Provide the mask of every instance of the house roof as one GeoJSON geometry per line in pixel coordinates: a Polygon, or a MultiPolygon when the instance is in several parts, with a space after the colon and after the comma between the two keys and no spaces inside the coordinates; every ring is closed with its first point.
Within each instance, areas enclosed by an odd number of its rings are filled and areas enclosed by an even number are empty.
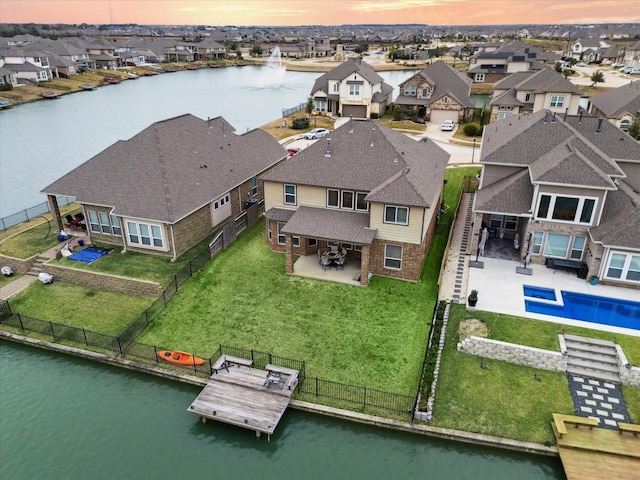
{"type": "Polygon", "coordinates": [[[312,94],[318,91],[329,92],[328,84],[330,80],[336,80],[341,81],[353,73],[357,73],[372,85],[376,85],[384,83],[383,78],[377,73],[373,69],[368,63],[354,60],[353,59],[349,59],[344,62],[333,69],[325,73],[316,79],[311,91],[312,94]]]}
{"type": "Polygon", "coordinates": [[[350,211],[321,208],[306,206],[300,206],[287,222],[286,226],[282,228],[282,233],[313,238],[329,239],[341,242],[370,245],[375,237],[377,230],[369,228],[369,214],[350,211]]]}
{"type": "Polygon", "coordinates": [[[534,193],[534,189],[527,169],[523,168],[514,173],[491,184],[477,191],[474,200],[474,211],[490,213],[497,213],[505,215],[530,216],[531,202],[534,193]]]}
{"type": "Polygon", "coordinates": [[[117,142],[42,190],[44,194],[74,196],[81,203],[111,207],[116,215],[169,223],[174,223],[270,167],[285,157],[286,151],[270,134],[258,129],[237,136],[227,121],[221,117],[206,121],[189,114],[154,123],[128,140],[117,142]]]}
{"type": "Polygon", "coordinates": [[[449,155],[432,141],[419,142],[391,129],[376,121],[352,119],[323,139],[316,142],[263,175],[262,180],[368,192],[366,200],[376,202],[386,202],[391,200],[402,205],[430,207],[434,197],[441,187],[449,155]]]}
{"type": "Polygon", "coordinates": [[[614,160],[635,163],[640,163],[640,143],[638,142],[611,123],[601,118],[582,115],[576,115],[566,117],[565,123],[576,131],[597,150],[614,160]]]}
{"type": "Polygon", "coordinates": [[[463,107],[474,108],[475,102],[469,97],[472,80],[450,66],[442,60],[438,60],[413,76],[401,85],[400,91],[403,91],[402,85],[415,78],[419,77],[433,87],[433,91],[429,99],[419,99],[413,96],[405,96],[401,94],[396,101],[396,103],[405,104],[414,104],[428,105],[447,95],[452,98],[463,107]]]}
{"type": "Polygon", "coordinates": [[[618,247],[640,250],[640,194],[624,181],[620,181],[618,190],[608,193],[603,209],[601,223],[589,230],[592,240],[608,247],[618,247]]]}
{"type": "Polygon", "coordinates": [[[600,111],[608,118],[619,118],[628,113],[635,118],[640,118],[640,80],[632,81],[628,84],[617,88],[594,96],[590,98],[590,103],[600,111]]]}
{"type": "Polygon", "coordinates": [[[582,93],[580,89],[553,69],[549,67],[533,72],[517,72],[497,82],[494,86],[494,90],[505,90],[513,88],[519,91],[530,91],[534,93],[568,93],[582,96],[582,93]]]}

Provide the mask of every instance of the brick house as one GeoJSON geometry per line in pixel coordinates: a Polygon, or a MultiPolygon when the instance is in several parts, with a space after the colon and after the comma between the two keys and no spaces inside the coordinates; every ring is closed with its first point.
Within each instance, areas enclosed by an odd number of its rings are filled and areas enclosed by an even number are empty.
{"type": "Polygon", "coordinates": [[[623,131],[627,131],[629,127],[635,120],[640,119],[640,80],[635,80],[626,85],[617,88],[591,97],[588,104],[587,109],[592,115],[606,118],[612,123],[623,131]]]}
{"type": "Polygon", "coordinates": [[[472,81],[443,61],[438,60],[400,84],[400,93],[395,102],[396,104],[411,107],[416,111],[419,117],[423,117],[435,123],[441,123],[446,120],[451,120],[457,123],[463,120],[468,121],[472,120],[475,103],[470,97],[470,90],[472,81]]]}
{"type": "Polygon", "coordinates": [[[548,263],[549,259],[576,262],[584,272],[585,278],[598,277],[600,282],[640,289],[640,155],[640,144],[604,119],[584,115],[560,116],[546,109],[529,115],[513,116],[499,121],[484,130],[481,154],[482,170],[480,188],[475,196],[473,210],[482,217],[476,229],[484,225],[508,239],[513,239],[517,234],[523,240],[517,255],[528,263],[541,264],[548,263]]]}
{"type": "Polygon", "coordinates": [[[382,77],[367,63],[350,59],[316,79],[310,94],[313,99],[315,111],[319,113],[327,113],[343,117],[364,118],[370,118],[372,114],[383,115],[392,101],[393,87],[383,81],[382,77]]]}
{"type": "Polygon", "coordinates": [[[369,274],[415,281],[419,280],[426,254],[434,233],[441,206],[445,168],[450,156],[432,141],[418,142],[375,121],[351,119],[327,137],[316,142],[261,176],[265,190],[266,242],[272,250],[286,254],[286,273],[295,274],[294,256],[316,256],[318,250],[333,245],[346,249],[349,263],[359,262],[359,284],[367,286],[369,274]]]}
{"type": "Polygon", "coordinates": [[[270,135],[259,128],[237,136],[233,128],[222,116],[206,121],[187,114],[153,124],[128,140],[117,142],[42,190],[47,195],[52,212],[57,212],[58,230],[64,227],[56,200],[57,195],[74,197],[81,204],[90,240],[123,246],[123,250],[131,250],[176,258],[229,220],[238,217],[264,196],[258,176],[285,158],[286,150],[270,135]]]}
{"type": "Polygon", "coordinates": [[[494,91],[490,101],[491,111],[490,118],[491,122],[513,115],[531,113],[546,109],[561,114],[567,113],[571,115],[577,114],[582,94],[580,89],[552,68],[548,67],[535,72],[523,72],[515,73],[495,84],[494,91]]]}

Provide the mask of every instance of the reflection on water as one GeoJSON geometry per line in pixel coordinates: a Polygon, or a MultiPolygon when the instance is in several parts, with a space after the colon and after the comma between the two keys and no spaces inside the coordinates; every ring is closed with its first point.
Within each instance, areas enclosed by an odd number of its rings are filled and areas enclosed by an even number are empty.
{"type": "Polygon", "coordinates": [[[391,478],[476,479],[564,479],[559,460],[472,446],[354,424],[292,410],[287,411],[270,442],[264,437],[257,439],[253,432],[214,422],[203,423],[185,410],[199,392],[199,388],[82,360],[2,342],[0,350],[0,479],[105,479],[122,478],[151,479],[180,477],[195,478],[242,478],[281,479],[285,476],[308,479],[346,478],[353,479],[391,478]]]}

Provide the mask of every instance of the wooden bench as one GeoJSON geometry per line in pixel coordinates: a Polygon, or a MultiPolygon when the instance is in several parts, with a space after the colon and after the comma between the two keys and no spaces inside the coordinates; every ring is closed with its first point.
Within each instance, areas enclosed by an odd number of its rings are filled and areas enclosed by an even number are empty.
{"type": "Polygon", "coordinates": [[[621,434],[624,432],[629,432],[636,436],[640,433],[640,425],[636,424],[632,424],[620,422],[617,423],[619,433],[621,434]]]}
{"type": "Polygon", "coordinates": [[[221,355],[212,367],[213,372],[217,374],[220,369],[226,369],[228,372],[228,367],[233,365],[240,366],[252,367],[254,361],[238,357],[227,355],[221,355]]]}
{"type": "Polygon", "coordinates": [[[267,364],[265,368],[270,372],[274,372],[289,376],[284,386],[289,390],[296,387],[298,376],[298,371],[296,370],[278,366],[270,364],[267,364]]]}
{"type": "Polygon", "coordinates": [[[589,426],[590,431],[594,426],[598,426],[598,421],[594,419],[576,416],[553,413],[553,418],[556,431],[558,432],[559,438],[562,438],[562,435],[569,433],[566,427],[566,423],[573,423],[576,429],[581,425],[585,425],[589,426]]]}

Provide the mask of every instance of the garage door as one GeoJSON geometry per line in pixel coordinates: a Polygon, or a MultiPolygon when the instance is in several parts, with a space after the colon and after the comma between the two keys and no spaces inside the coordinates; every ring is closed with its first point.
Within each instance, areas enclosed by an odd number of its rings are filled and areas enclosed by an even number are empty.
{"type": "Polygon", "coordinates": [[[430,123],[440,124],[447,120],[451,120],[455,122],[459,122],[458,115],[458,111],[452,110],[431,110],[430,123]]]}
{"type": "Polygon", "coordinates": [[[344,105],[343,103],[342,110],[342,117],[348,117],[353,116],[353,118],[366,118],[366,113],[367,109],[366,105],[344,105]]]}

